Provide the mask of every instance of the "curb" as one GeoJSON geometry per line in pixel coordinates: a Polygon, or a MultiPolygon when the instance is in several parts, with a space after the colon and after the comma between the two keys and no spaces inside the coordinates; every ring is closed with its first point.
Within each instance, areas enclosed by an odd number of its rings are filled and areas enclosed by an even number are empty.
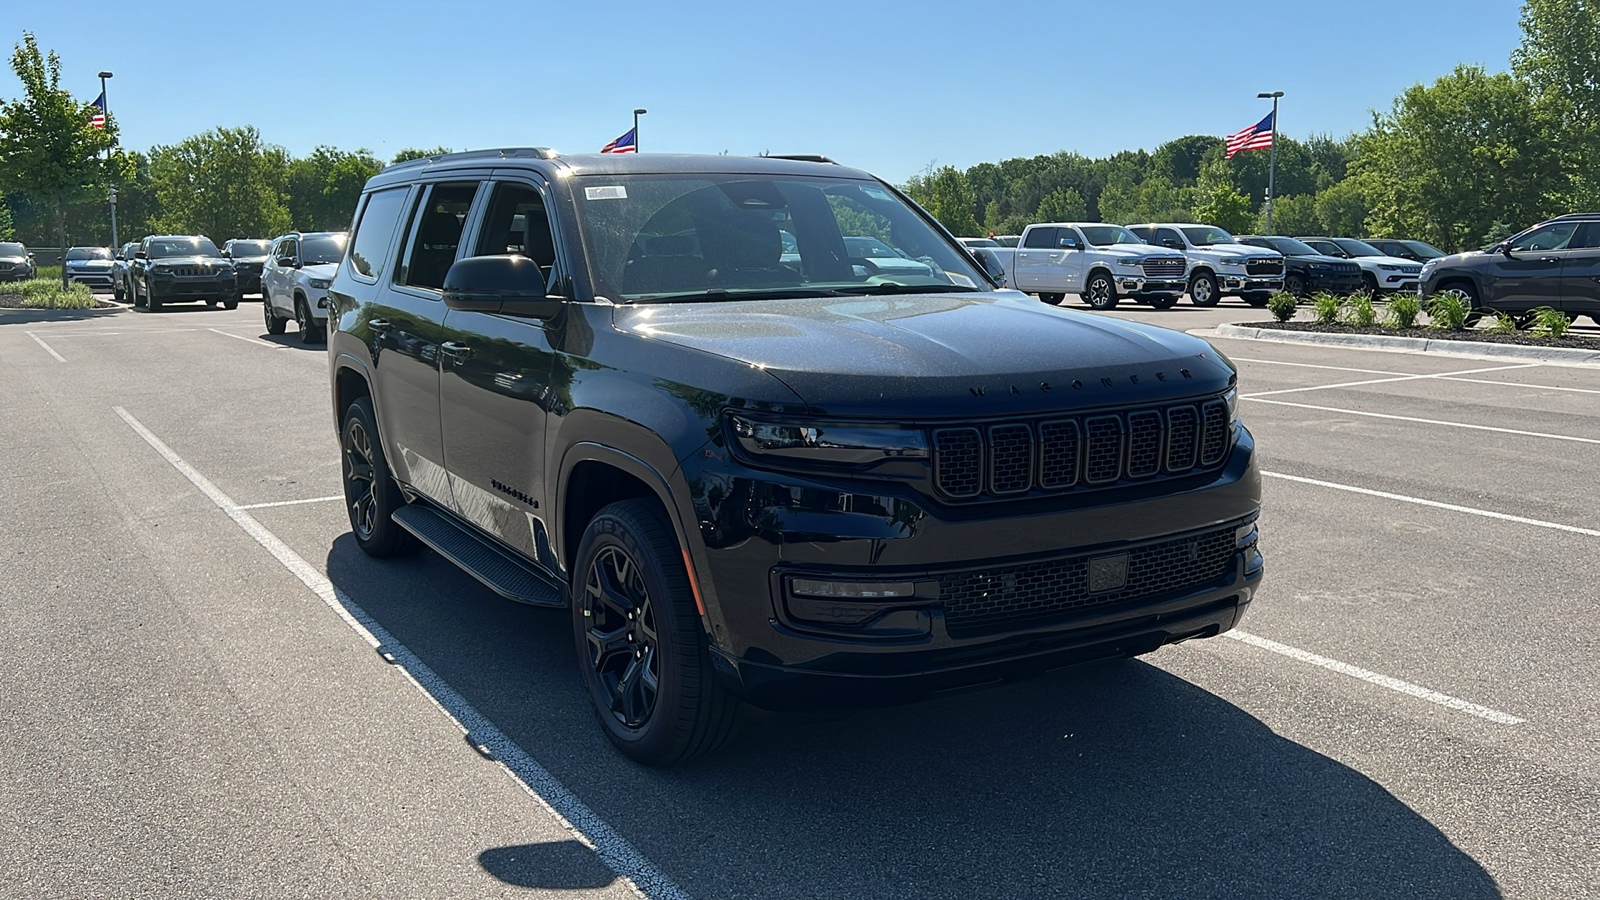
{"type": "Polygon", "coordinates": [[[1572,348],[1545,347],[1374,335],[1304,332],[1221,324],[1214,329],[1217,337],[1288,343],[1305,343],[1340,346],[1348,348],[1397,352],[1430,353],[1493,359],[1504,359],[1584,365],[1600,365],[1600,351],[1572,348]]]}

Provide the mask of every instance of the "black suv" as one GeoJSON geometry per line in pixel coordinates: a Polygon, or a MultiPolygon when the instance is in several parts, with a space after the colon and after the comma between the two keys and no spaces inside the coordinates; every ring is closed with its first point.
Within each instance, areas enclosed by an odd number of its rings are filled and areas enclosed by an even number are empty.
{"type": "Polygon", "coordinates": [[[221,247],[221,256],[230,260],[233,264],[236,275],[236,290],[239,300],[247,293],[262,293],[262,273],[272,241],[271,239],[230,239],[221,247]]]}
{"type": "Polygon", "coordinates": [[[1445,252],[1434,246],[1425,242],[1413,240],[1378,238],[1365,238],[1365,243],[1392,257],[1411,260],[1420,263],[1447,255],[1445,252]]]}
{"type": "Polygon", "coordinates": [[[1600,325],[1600,214],[1571,214],[1544,222],[1491,247],[1430,260],[1423,266],[1419,290],[1424,299],[1447,290],[1462,293],[1475,311],[1499,311],[1523,318],[1537,308],[1547,307],[1564,311],[1570,319],[1583,314],[1600,325]]]}
{"type": "Polygon", "coordinates": [[[1352,294],[1362,289],[1363,281],[1360,266],[1344,259],[1319,253],[1307,244],[1293,238],[1274,236],[1241,235],[1235,237],[1239,243],[1275,250],[1284,255],[1285,263],[1284,290],[1300,298],[1314,292],[1324,292],[1341,295],[1352,294]]]}
{"type": "Polygon", "coordinates": [[[390,166],[368,182],[329,294],[329,374],[354,540],[371,556],[391,556],[419,539],[504,596],[534,604],[568,607],[582,674],[607,736],[632,759],[663,764],[711,750],[730,734],[739,700],[769,708],[884,704],[1218,634],[1237,625],[1263,577],[1256,528],[1261,489],[1252,436],[1236,419],[1235,367],[1206,342],[1180,332],[1045,306],[996,286],[949,233],[887,183],[839,165],[774,157],[559,155],[541,148],[454,154],[390,166]],[[920,265],[887,267],[850,251],[854,236],[871,235],[920,265]]]}
{"type": "Polygon", "coordinates": [[[146,237],[141,241],[128,272],[135,307],[158,313],[166,303],[201,300],[213,307],[219,303],[228,309],[235,309],[238,304],[237,282],[232,262],[224,258],[211,240],[203,236],[158,235],[146,237]]]}

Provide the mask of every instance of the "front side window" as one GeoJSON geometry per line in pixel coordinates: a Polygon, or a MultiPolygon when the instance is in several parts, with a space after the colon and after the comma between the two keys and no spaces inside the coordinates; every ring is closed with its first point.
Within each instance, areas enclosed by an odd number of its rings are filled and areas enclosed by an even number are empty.
{"type": "Polygon", "coordinates": [[[1193,226],[1180,229],[1193,245],[1199,246],[1234,243],[1233,235],[1221,229],[1211,226],[1193,226]]]}
{"type": "Polygon", "coordinates": [[[1514,239],[1509,248],[1514,251],[1550,251],[1567,249],[1579,223],[1575,222],[1561,222],[1534,229],[1514,239]]]}
{"type": "Polygon", "coordinates": [[[553,273],[556,260],[555,245],[544,198],[540,191],[529,185],[504,183],[496,185],[472,255],[493,255],[508,254],[525,256],[538,264],[548,283],[553,273]]]}
{"type": "Polygon", "coordinates": [[[715,174],[596,176],[574,178],[580,230],[597,294],[619,301],[684,299],[763,294],[830,296],[842,293],[902,293],[976,289],[989,285],[971,258],[890,191],[874,182],[822,176],[804,177],[715,174]]]}
{"type": "Polygon", "coordinates": [[[351,248],[351,268],[358,276],[375,280],[383,267],[409,188],[401,187],[378,191],[369,195],[357,226],[351,248]]]}
{"type": "Polygon", "coordinates": [[[425,191],[413,213],[401,267],[396,272],[396,283],[432,290],[442,290],[446,274],[456,259],[466,218],[479,187],[479,182],[430,185],[425,191]]]}
{"type": "Polygon", "coordinates": [[[1173,249],[1184,249],[1186,245],[1178,231],[1170,228],[1162,228],[1157,230],[1155,244],[1173,249]]]}
{"type": "Polygon", "coordinates": [[[1331,241],[1344,251],[1346,255],[1352,258],[1388,255],[1363,241],[1346,238],[1337,238],[1331,241]]]}
{"type": "Polygon", "coordinates": [[[1098,247],[1109,246],[1117,244],[1137,244],[1142,243],[1141,239],[1130,230],[1121,226],[1113,225],[1083,225],[1081,230],[1088,244],[1098,247]]]}

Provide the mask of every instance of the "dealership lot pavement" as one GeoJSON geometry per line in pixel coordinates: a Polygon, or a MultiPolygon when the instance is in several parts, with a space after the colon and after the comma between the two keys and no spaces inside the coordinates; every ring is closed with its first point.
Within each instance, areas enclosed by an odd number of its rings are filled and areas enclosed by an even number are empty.
{"type": "MultiPolygon", "coordinates": [[[[1231,340],[1214,342],[1241,367],[1241,410],[1264,454],[1266,583],[1240,632],[1121,662],[882,712],[801,718],[758,716],[723,754],[672,770],[642,770],[614,754],[590,718],[564,613],[511,605],[430,553],[387,564],[367,559],[347,535],[323,349],[264,334],[256,303],[236,309],[68,316],[0,312],[0,682],[0,896],[305,896],[1080,897],[1570,897],[1600,894],[1600,657],[1593,562],[1600,547],[1600,369],[1231,340]]],[[[1215,310],[1124,308],[1110,314],[1191,330],[1266,316],[1231,300],[1215,310]]]]}

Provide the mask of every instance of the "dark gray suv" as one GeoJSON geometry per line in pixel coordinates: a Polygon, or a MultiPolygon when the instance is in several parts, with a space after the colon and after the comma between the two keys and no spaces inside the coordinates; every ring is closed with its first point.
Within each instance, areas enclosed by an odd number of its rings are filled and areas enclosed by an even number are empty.
{"type": "Polygon", "coordinates": [[[1045,306],[997,285],[949,234],[893,187],[865,173],[815,160],[666,155],[561,157],[545,149],[459,153],[390,166],[368,183],[328,297],[331,394],[354,540],[371,556],[392,556],[420,540],[501,594],[527,603],[567,607],[581,672],[606,735],[632,759],[660,765],[709,751],[728,738],[740,703],[782,708],[892,703],[1219,634],[1238,624],[1263,577],[1256,527],[1261,487],[1252,437],[1236,418],[1235,367],[1203,340],[1171,330],[1045,306]],[[862,235],[891,248],[894,259],[860,253],[862,235]]]}
{"type": "Polygon", "coordinates": [[[1419,290],[1424,299],[1445,291],[1460,292],[1477,312],[1499,311],[1523,318],[1542,306],[1566,312],[1569,319],[1584,314],[1600,325],[1600,214],[1570,214],[1540,224],[1485,249],[1431,259],[1423,265],[1419,290]]]}

